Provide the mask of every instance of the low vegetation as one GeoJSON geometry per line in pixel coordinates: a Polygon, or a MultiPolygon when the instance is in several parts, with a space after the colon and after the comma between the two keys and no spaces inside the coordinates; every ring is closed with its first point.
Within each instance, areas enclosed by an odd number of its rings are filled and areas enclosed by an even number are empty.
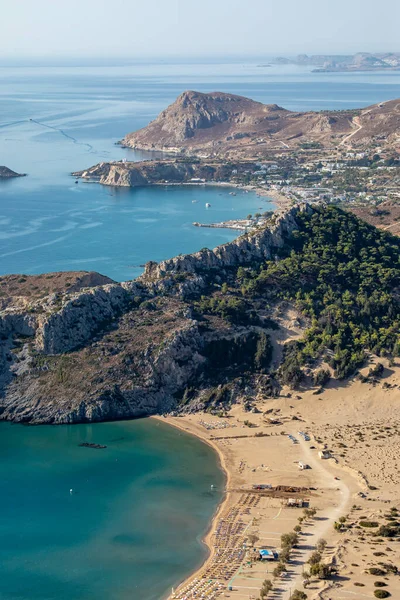
{"type": "MultiPolygon", "coordinates": [[[[400,355],[399,327],[400,323],[400,304],[396,291],[400,283],[400,240],[386,232],[381,231],[334,207],[315,208],[313,215],[303,213],[298,216],[299,226],[279,253],[281,260],[267,262],[257,269],[247,271],[241,286],[244,297],[264,296],[267,300],[273,297],[290,301],[309,319],[311,324],[302,340],[287,344],[283,365],[281,370],[283,377],[297,385],[301,380],[300,367],[321,357],[325,358],[338,378],[345,378],[364,362],[366,349],[378,355],[400,355]]],[[[320,374],[321,383],[326,381],[327,374],[320,374]]]]}
{"type": "MultiPolygon", "coordinates": [[[[212,275],[208,292],[193,304],[197,315],[213,315],[221,318],[231,325],[268,329],[278,327],[266,314],[279,303],[289,304],[304,316],[308,326],[302,338],[285,344],[282,363],[277,374],[281,383],[295,388],[303,383],[305,366],[315,370],[311,381],[321,390],[332,376],[341,379],[350,376],[365,362],[368,352],[389,358],[400,355],[400,299],[397,291],[400,285],[400,239],[374,227],[337,207],[314,207],[312,215],[304,211],[296,216],[298,226],[281,249],[276,249],[274,259],[227,271],[221,284],[212,275]],[[323,361],[330,367],[314,368],[323,361]]],[[[272,348],[267,332],[260,340],[253,370],[266,371],[271,358],[272,348]]],[[[378,362],[370,369],[367,379],[381,377],[384,371],[383,363],[378,362]]]]}

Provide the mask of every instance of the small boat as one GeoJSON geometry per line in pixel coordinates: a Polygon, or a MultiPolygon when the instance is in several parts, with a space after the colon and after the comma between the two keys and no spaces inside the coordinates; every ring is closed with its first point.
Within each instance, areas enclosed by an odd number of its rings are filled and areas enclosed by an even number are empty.
{"type": "Polygon", "coordinates": [[[108,448],[106,447],[108,446],[99,444],[93,443],[84,442],[78,444],[79,447],[83,447],[97,449],[103,449],[108,448]]]}
{"type": "Polygon", "coordinates": [[[205,204],[206,208],[210,208],[211,206],[211,204],[209,203],[207,203],[205,204]]]}
{"type": "Polygon", "coordinates": [[[196,200],[192,200],[192,203],[196,203],[199,201],[196,200]]]}

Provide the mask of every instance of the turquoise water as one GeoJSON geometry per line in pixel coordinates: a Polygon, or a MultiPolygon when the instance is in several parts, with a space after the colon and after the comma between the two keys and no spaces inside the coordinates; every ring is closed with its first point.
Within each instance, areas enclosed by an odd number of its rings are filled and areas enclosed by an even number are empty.
{"type": "Polygon", "coordinates": [[[143,420],[89,425],[27,427],[2,423],[0,429],[0,597],[4,600],[121,600],[126,599],[159,600],[182,578],[199,565],[205,555],[205,548],[199,543],[208,526],[210,517],[221,498],[224,480],[222,472],[217,468],[214,452],[195,438],[158,422],[143,420]],[[77,446],[84,441],[106,444],[108,449],[98,450],[77,446]],[[217,485],[219,491],[210,491],[211,484],[217,485]]]}
{"type": "MultiPolygon", "coordinates": [[[[30,176],[0,183],[0,273],[36,273],[59,270],[96,270],[121,281],[141,273],[141,264],[233,240],[233,231],[193,228],[192,221],[212,222],[269,209],[269,203],[253,194],[229,195],[229,191],[218,188],[152,188],[128,190],[74,182],[69,173],[104,160],[147,157],[114,145],[127,133],[145,125],[185,89],[228,91],[295,110],[353,108],[400,97],[400,73],[312,74],[308,68],[287,67],[259,68],[265,59],[250,63],[198,64],[149,64],[109,67],[0,67],[0,163],[30,176]],[[210,210],[205,209],[205,202],[213,204],[210,210]]],[[[108,424],[29,428],[0,423],[0,600],[124,600],[157,600],[202,561],[206,552],[200,541],[221,495],[210,491],[211,482],[221,488],[224,480],[212,451],[195,439],[151,420],[108,424]],[[81,440],[107,444],[105,451],[77,447],[81,440]]]]}
{"type": "MultiPolygon", "coordinates": [[[[249,213],[274,209],[273,205],[264,198],[257,198],[256,194],[238,192],[237,196],[230,196],[227,188],[195,186],[169,187],[152,187],[136,189],[112,188],[84,183],[61,186],[45,186],[21,193],[21,187],[29,182],[28,178],[6,182],[9,204],[0,206],[0,273],[23,273],[28,274],[66,270],[91,270],[98,271],[120,281],[133,278],[142,272],[140,266],[148,260],[159,260],[185,252],[192,252],[204,247],[212,247],[236,238],[236,231],[193,227],[192,222],[197,221],[206,223],[245,216],[249,213]],[[206,201],[213,206],[209,209],[204,208],[206,201]]],[[[0,195],[5,186],[0,184],[0,195]]]]}

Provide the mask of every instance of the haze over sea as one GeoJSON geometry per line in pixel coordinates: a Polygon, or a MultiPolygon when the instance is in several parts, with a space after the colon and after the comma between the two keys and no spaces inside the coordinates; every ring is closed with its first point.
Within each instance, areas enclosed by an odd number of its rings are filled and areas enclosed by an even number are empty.
{"type": "MultiPolygon", "coordinates": [[[[193,228],[192,221],[208,222],[246,215],[272,206],[252,193],[230,196],[228,190],[206,187],[115,189],[75,182],[69,173],[108,159],[139,159],[141,155],[114,145],[125,134],[145,125],[186,89],[232,92],[295,110],[355,108],[400,96],[400,73],[311,73],[309,68],[257,66],[268,62],[264,59],[250,63],[142,64],[107,67],[0,67],[0,163],[30,176],[0,183],[0,273],[36,273],[61,270],[95,270],[121,281],[139,274],[145,260],[158,260],[231,240],[236,235],[231,231],[193,228]],[[213,205],[209,212],[204,208],[207,201],[213,205]]],[[[211,483],[222,489],[223,477],[213,452],[199,441],[157,422],[150,420],[107,424],[29,428],[1,423],[0,429],[0,600],[40,599],[113,600],[128,598],[157,600],[201,562],[206,552],[200,540],[222,494],[210,490],[211,483]],[[96,450],[77,446],[84,441],[106,444],[108,449],[96,450]]]]}

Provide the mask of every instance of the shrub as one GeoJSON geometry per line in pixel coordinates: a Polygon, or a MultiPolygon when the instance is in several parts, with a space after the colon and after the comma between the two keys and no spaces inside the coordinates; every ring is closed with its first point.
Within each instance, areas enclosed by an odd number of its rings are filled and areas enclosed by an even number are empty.
{"type": "Polygon", "coordinates": [[[375,366],[369,369],[368,376],[371,377],[378,377],[382,375],[384,370],[384,367],[382,363],[378,362],[375,366]]]}
{"type": "Polygon", "coordinates": [[[298,542],[298,535],[294,532],[290,532],[286,534],[282,534],[281,539],[281,544],[283,548],[287,547],[291,548],[296,546],[298,542]]]}
{"type": "Polygon", "coordinates": [[[308,562],[309,562],[310,565],[314,565],[319,563],[321,560],[321,555],[318,551],[314,551],[311,555],[308,562]]]}
{"type": "Polygon", "coordinates": [[[388,563],[379,562],[378,564],[386,570],[387,572],[392,573],[397,575],[398,573],[398,569],[395,565],[388,563]]]}
{"type": "Polygon", "coordinates": [[[330,379],[330,374],[329,370],[325,369],[321,369],[314,373],[313,381],[314,385],[320,387],[324,387],[326,384],[330,379]]]}
{"type": "Polygon", "coordinates": [[[384,576],[386,575],[386,571],[380,568],[375,567],[371,567],[370,569],[369,567],[369,572],[371,575],[380,576],[384,576]]]}
{"type": "Polygon", "coordinates": [[[398,534],[398,529],[390,526],[388,525],[382,525],[376,533],[377,536],[384,537],[394,537],[398,534]]]}
{"type": "Polygon", "coordinates": [[[377,598],[382,599],[390,597],[391,595],[388,591],[380,589],[378,589],[374,591],[374,596],[377,598]]]}
{"type": "Polygon", "coordinates": [[[359,522],[360,526],[367,528],[374,528],[379,526],[379,523],[375,521],[361,521],[359,522]]]}
{"type": "Polygon", "coordinates": [[[305,600],[307,599],[307,595],[303,591],[295,589],[291,597],[292,600],[305,600]]]}
{"type": "Polygon", "coordinates": [[[286,566],[282,563],[278,563],[276,567],[274,568],[273,572],[273,576],[275,577],[279,577],[282,573],[286,571],[286,566]]]}
{"type": "Polygon", "coordinates": [[[279,555],[279,558],[282,563],[286,563],[289,561],[290,557],[290,548],[288,547],[286,547],[282,549],[279,555]]]}
{"type": "Polygon", "coordinates": [[[294,389],[296,389],[304,379],[304,374],[298,364],[294,363],[295,364],[286,364],[284,368],[282,368],[281,380],[284,385],[287,385],[294,389]]]}
{"type": "Polygon", "coordinates": [[[263,598],[268,595],[268,593],[272,590],[273,586],[271,580],[264,580],[264,581],[261,588],[260,593],[261,598],[263,598]]]}
{"type": "Polygon", "coordinates": [[[374,584],[374,586],[378,588],[385,587],[388,585],[385,582],[381,581],[375,581],[374,584]]]}
{"type": "Polygon", "coordinates": [[[254,545],[259,539],[259,537],[258,536],[254,534],[250,534],[249,536],[248,534],[248,540],[251,545],[254,546],[254,545]]]}
{"type": "Polygon", "coordinates": [[[310,573],[312,576],[316,576],[320,579],[328,579],[331,574],[331,569],[328,565],[321,563],[317,563],[310,566],[310,573]]]}

